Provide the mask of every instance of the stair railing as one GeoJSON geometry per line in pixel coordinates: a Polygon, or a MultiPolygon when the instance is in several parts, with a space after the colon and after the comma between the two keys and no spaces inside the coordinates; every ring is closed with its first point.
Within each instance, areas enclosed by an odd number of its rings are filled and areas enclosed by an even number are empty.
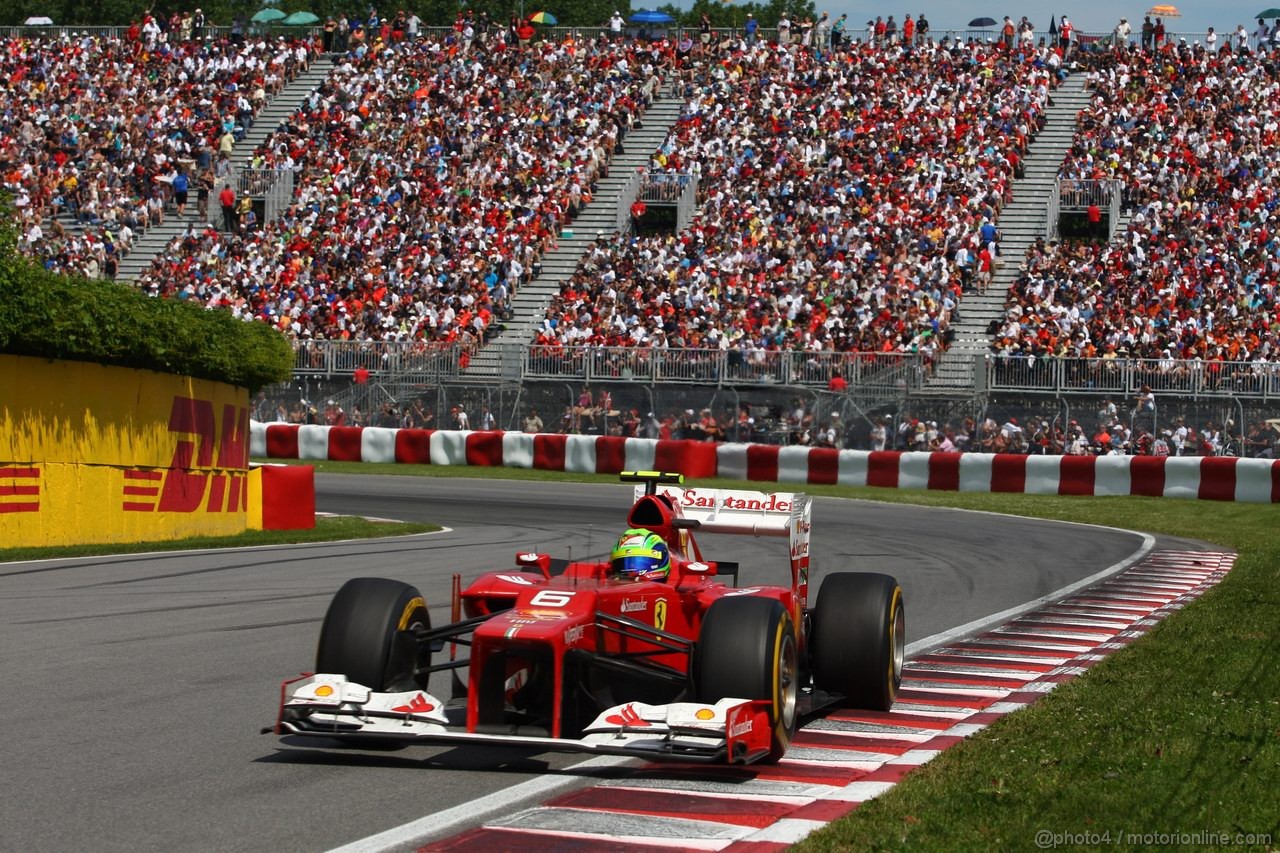
{"type": "Polygon", "coordinates": [[[257,169],[246,167],[235,167],[233,171],[234,183],[239,196],[263,200],[264,206],[262,225],[275,220],[292,202],[296,172],[290,169],[257,169]]]}
{"type": "Polygon", "coordinates": [[[630,210],[631,206],[638,196],[645,173],[644,168],[636,168],[619,191],[616,211],[615,230],[624,234],[630,233],[630,210]]]}

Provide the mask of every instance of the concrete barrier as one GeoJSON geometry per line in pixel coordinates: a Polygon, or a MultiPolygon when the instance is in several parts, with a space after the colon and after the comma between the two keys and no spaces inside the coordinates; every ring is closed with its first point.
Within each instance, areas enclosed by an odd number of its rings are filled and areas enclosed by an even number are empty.
{"type": "Polygon", "coordinates": [[[1229,501],[1280,502],[1280,461],[1223,457],[1190,458],[1037,456],[848,450],[577,435],[377,429],[377,438],[366,438],[350,429],[255,423],[251,425],[250,446],[264,449],[271,458],[348,459],[358,448],[361,460],[420,464],[500,466],[584,473],[616,473],[623,470],[676,470],[691,478],[719,477],[749,481],[1059,495],[1138,495],[1229,501]]]}

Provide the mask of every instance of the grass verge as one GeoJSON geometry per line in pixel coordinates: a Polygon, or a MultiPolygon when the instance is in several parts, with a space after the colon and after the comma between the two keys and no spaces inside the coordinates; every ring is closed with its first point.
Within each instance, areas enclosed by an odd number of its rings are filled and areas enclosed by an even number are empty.
{"type": "Polygon", "coordinates": [[[1245,845],[1272,849],[1280,835],[1280,813],[1274,791],[1280,774],[1280,540],[1275,535],[1277,512],[1272,506],[1135,498],[1036,498],[1008,495],[959,496],[936,493],[926,502],[1109,525],[1204,540],[1239,551],[1238,564],[1216,588],[1143,638],[1025,710],[1006,717],[909,776],[888,793],[808,838],[798,850],[946,849],[953,850],[1161,846],[1158,833],[1179,834],[1180,846],[1245,845]]]}
{"type": "Polygon", "coordinates": [[[205,536],[182,539],[131,543],[113,543],[89,545],[0,549],[0,563],[13,561],[68,558],[165,551],[257,546],[385,537],[436,531],[441,528],[431,524],[381,522],[346,516],[340,517],[319,517],[313,530],[279,530],[247,531],[239,535],[222,537],[205,536]]]}
{"type": "MultiPolygon", "coordinates": [[[[896,788],[808,838],[798,850],[969,850],[1155,846],[1164,832],[1186,846],[1213,846],[1224,841],[1247,847],[1275,848],[1280,826],[1275,789],[1280,777],[1280,537],[1275,536],[1278,514],[1273,506],[1128,497],[1080,498],[809,486],[810,494],[987,511],[1112,526],[1211,542],[1240,552],[1235,569],[1212,591],[1140,640],[1029,708],[1006,717],[905,778],[896,788]]],[[[454,468],[322,462],[316,468],[327,473],[383,473],[554,481],[616,482],[616,478],[513,469],[454,468]]],[[[744,488],[738,480],[699,483],[744,488]]]]}

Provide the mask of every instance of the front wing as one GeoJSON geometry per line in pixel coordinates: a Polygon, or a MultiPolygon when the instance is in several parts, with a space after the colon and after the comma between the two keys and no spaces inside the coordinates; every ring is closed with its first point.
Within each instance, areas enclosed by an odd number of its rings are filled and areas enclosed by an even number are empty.
{"type": "Polygon", "coordinates": [[[268,730],[280,735],[299,735],[357,741],[362,739],[459,744],[509,745],[554,751],[633,756],[653,760],[700,762],[751,763],[768,755],[772,740],[768,702],[725,698],[713,704],[683,702],[656,706],[633,701],[604,710],[577,739],[492,731],[472,732],[450,723],[441,700],[425,692],[379,693],[334,674],[315,674],[284,683],[277,724],[268,730]]]}

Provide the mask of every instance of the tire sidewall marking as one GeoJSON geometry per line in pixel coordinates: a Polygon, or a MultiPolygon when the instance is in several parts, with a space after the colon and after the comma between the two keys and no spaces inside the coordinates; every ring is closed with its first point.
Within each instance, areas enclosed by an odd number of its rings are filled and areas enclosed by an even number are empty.
{"type": "Polygon", "coordinates": [[[891,704],[896,700],[897,689],[896,668],[896,631],[901,599],[901,587],[896,585],[891,597],[887,625],[888,660],[887,675],[888,696],[891,704]]]}
{"type": "Polygon", "coordinates": [[[408,629],[411,623],[412,617],[416,609],[421,608],[425,610],[426,608],[425,600],[420,596],[415,596],[407,602],[397,624],[397,630],[403,631],[408,629]]]}

